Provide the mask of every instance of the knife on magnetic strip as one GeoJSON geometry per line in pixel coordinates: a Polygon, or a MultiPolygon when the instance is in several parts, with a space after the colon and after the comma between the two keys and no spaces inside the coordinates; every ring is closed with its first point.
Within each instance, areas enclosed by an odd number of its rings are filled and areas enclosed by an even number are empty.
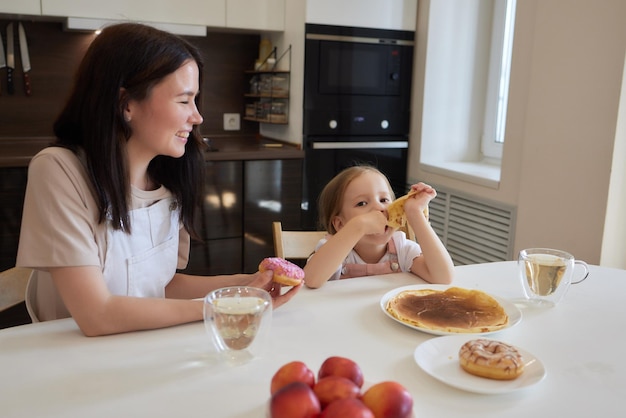
{"type": "Polygon", "coordinates": [[[29,55],[28,46],[26,35],[21,21],[18,25],[18,30],[20,49],[23,72],[24,86],[26,96],[31,96],[31,88],[30,77],[29,73],[31,69],[30,59],[29,55]]]}
{"type": "Polygon", "coordinates": [[[13,71],[15,67],[14,42],[13,23],[9,23],[7,26],[7,65],[7,90],[10,95],[14,94],[13,75],[13,71]]]}

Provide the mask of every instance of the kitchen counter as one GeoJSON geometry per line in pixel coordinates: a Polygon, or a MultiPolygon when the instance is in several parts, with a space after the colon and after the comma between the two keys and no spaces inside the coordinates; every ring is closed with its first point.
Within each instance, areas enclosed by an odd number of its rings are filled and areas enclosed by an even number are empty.
{"type": "MultiPolygon", "coordinates": [[[[302,159],[305,152],[296,145],[285,143],[267,138],[228,136],[230,137],[211,137],[210,146],[205,154],[205,161],[263,160],[288,159],[302,159]]],[[[55,139],[51,137],[25,137],[23,138],[0,138],[0,167],[27,167],[32,157],[55,139]]]]}

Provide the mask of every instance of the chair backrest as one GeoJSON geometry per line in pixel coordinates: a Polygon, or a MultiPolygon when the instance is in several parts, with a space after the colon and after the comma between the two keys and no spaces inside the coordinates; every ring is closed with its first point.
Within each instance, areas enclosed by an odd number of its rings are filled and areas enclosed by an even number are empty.
{"type": "Polygon", "coordinates": [[[25,301],[26,288],[29,280],[34,270],[27,268],[14,267],[0,273],[0,311],[3,311],[25,301]]]}
{"type": "Polygon", "coordinates": [[[273,222],[273,232],[275,256],[287,259],[306,259],[314,252],[316,244],[326,235],[326,231],[283,231],[281,222],[273,222]]]}

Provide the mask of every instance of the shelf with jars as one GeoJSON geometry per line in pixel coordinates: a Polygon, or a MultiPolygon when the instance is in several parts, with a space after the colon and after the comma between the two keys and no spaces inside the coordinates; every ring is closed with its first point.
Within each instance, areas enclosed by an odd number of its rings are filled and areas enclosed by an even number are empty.
{"type": "Polygon", "coordinates": [[[291,45],[287,50],[277,58],[277,50],[275,46],[264,60],[255,62],[255,70],[245,71],[249,78],[250,88],[249,93],[245,94],[247,101],[244,116],[244,120],[274,124],[288,124],[289,91],[290,81],[291,45]],[[287,56],[287,70],[280,62],[287,56]]]}

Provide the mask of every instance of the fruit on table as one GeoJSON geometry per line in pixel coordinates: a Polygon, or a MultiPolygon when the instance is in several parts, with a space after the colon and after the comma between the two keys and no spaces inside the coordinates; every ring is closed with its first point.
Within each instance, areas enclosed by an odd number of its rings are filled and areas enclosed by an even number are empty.
{"type": "Polygon", "coordinates": [[[312,388],[307,383],[296,381],[289,384],[283,387],[273,394],[270,400],[270,414],[272,418],[317,418],[321,411],[320,403],[314,393],[312,388]]]}
{"type": "Polygon", "coordinates": [[[376,418],[408,418],[412,416],[413,402],[412,396],[403,386],[396,382],[392,381],[386,381],[375,384],[365,391],[362,397],[363,402],[373,413],[376,418]]]}
{"type": "Polygon", "coordinates": [[[322,407],[323,408],[334,401],[345,398],[355,398],[360,397],[361,393],[359,386],[351,380],[347,378],[339,376],[327,376],[318,380],[315,384],[313,388],[315,394],[319,400],[322,407]]]}
{"type": "Polygon", "coordinates": [[[359,365],[354,361],[344,357],[334,356],[326,359],[322,364],[318,372],[318,380],[327,376],[339,376],[347,378],[353,381],[360,388],[363,386],[364,379],[362,371],[359,365]]]}
{"type": "Polygon", "coordinates": [[[312,388],[315,383],[315,376],[312,370],[309,369],[306,364],[300,361],[293,361],[280,367],[271,379],[270,392],[273,394],[280,389],[290,383],[295,382],[303,382],[312,388]]]}
{"type": "Polygon", "coordinates": [[[400,383],[393,381],[385,381],[377,383],[366,389],[362,388],[364,380],[362,371],[356,362],[347,358],[334,356],[326,359],[319,368],[316,380],[313,372],[302,361],[293,361],[280,367],[272,378],[270,390],[272,394],[269,403],[269,418],[411,418],[413,414],[413,397],[400,383]]]}
{"type": "Polygon", "coordinates": [[[358,399],[354,398],[343,398],[345,399],[340,399],[333,402],[323,409],[319,417],[320,418],[375,418],[373,412],[358,399]]]}

